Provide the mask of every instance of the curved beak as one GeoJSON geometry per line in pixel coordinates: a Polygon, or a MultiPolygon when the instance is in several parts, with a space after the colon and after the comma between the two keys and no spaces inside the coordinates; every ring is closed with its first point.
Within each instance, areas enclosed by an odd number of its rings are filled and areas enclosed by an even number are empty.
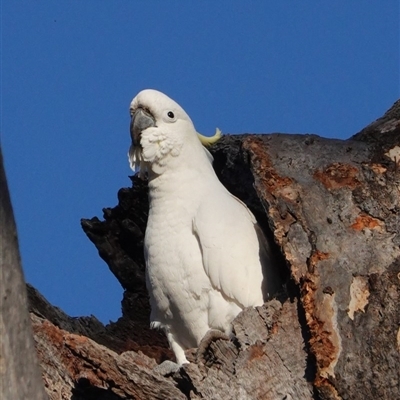
{"type": "Polygon", "coordinates": [[[136,146],[140,144],[140,136],[142,131],[150,127],[156,126],[154,117],[146,110],[142,108],[138,108],[136,111],[131,113],[130,133],[133,145],[136,146]]]}

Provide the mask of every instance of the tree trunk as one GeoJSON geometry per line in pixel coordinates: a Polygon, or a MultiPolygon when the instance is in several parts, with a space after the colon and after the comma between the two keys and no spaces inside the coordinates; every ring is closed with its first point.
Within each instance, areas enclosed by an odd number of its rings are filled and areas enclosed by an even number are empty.
{"type": "Polygon", "coordinates": [[[236,339],[229,342],[223,338],[203,342],[197,352],[189,350],[188,357],[192,362],[176,372],[164,375],[156,365],[172,357],[162,333],[149,330],[149,306],[144,280],[143,240],[148,210],[146,183],[133,176],[133,188],[118,191],[119,205],[104,210],[104,221],[94,218],[82,221],[82,227],[125,290],[122,302],[123,314],[118,321],[105,327],[93,317],[73,319],[48,304],[33,288],[29,287],[33,327],[48,393],[51,399],[349,399],[400,399],[400,199],[400,100],[385,115],[349,140],[324,139],[314,135],[255,135],[225,136],[212,148],[215,169],[223,184],[251,208],[267,235],[275,242],[274,252],[281,265],[281,274],[286,283],[278,297],[263,306],[243,311],[232,324],[236,339]]]}
{"type": "Polygon", "coordinates": [[[0,301],[0,389],[2,400],[19,400],[32,399],[43,400],[47,398],[41,378],[32,332],[27,305],[27,298],[19,253],[19,249],[14,218],[3,163],[2,154],[0,149],[0,301]]]}

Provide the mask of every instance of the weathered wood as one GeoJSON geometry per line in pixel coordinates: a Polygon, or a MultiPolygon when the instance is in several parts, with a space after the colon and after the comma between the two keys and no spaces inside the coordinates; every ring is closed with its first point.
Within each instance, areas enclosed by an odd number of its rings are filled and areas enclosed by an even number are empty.
{"type": "Polygon", "coordinates": [[[292,277],[301,290],[300,300],[305,311],[308,328],[310,332],[310,350],[316,361],[317,372],[314,383],[322,398],[398,397],[400,389],[399,376],[399,340],[400,310],[399,291],[400,253],[399,249],[400,237],[399,211],[400,177],[394,154],[400,150],[400,121],[391,118],[382,124],[371,124],[377,137],[374,141],[368,133],[368,143],[364,143],[362,134],[354,136],[360,141],[338,141],[319,138],[314,136],[274,135],[244,138],[243,154],[249,155],[257,192],[268,214],[276,239],[289,263],[292,277]]]}
{"type": "MultiPolygon", "coordinates": [[[[140,351],[125,351],[119,354],[81,334],[71,333],[61,329],[46,319],[38,317],[36,313],[31,314],[37,349],[43,368],[43,377],[50,399],[89,399],[93,398],[105,400],[118,399],[144,399],[149,400],[198,398],[213,399],[245,399],[284,398],[313,399],[312,386],[309,382],[313,375],[307,368],[302,329],[298,320],[297,302],[286,301],[283,305],[278,300],[273,300],[263,307],[247,310],[239,315],[234,323],[235,342],[223,339],[210,342],[204,349],[203,353],[191,358],[193,362],[172,375],[164,377],[154,370],[157,364],[154,358],[149,357],[140,351]]],[[[63,318],[64,327],[72,326],[73,322],[63,318]]],[[[31,300],[36,301],[32,295],[31,300]]]]}
{"type": "Polygon", "coordinates": [[[86,399],[108,400],[127,399],[155,399],[162,400],[167,398],[182,399],[186,398],[180,390],[176,388],[174,382],[160,375],[150,373],[156,364],[155,360],[146,356],[140,352],[126,351],[120,355],[109,349],[84,336],[67,332],[57,327],[47,320],[38,317],[32,313],[32,320],[38,353],[43,367],[43,377],[50,400],[71,399],[75,400],[86,399]]]}
{"type": "Polygon", "coordinates": [[[300,324],[298,320],[298,311],[296,302],[286,301],[283,305],[278,301],[274,300],[257,309],[249,309],[239,315],[235,320],[233,325],[237,340],[236,342],[221,340],[211,343],[209,347],[198,363],[186,365],[181,373],[182,377],[188,376],[194,387],[193,391],[201,398],[210,399],[305,399],[313,399],[313,389],[309,381],[312,377],[307,370],[306,353],[300,324]]]}
{"type": "Polygon", "coordinates": [[[347,141],[331,140],[308,135],[284,135],[248,136],[241,138],[241,149],[234,160],[226,152],[227,141],[232,140],[236,142],[238,138],[226,138],[218,155],[227,159],[226,167],[220,171],[221,180],[227,179],[231,185],[230,190],[236,193],[231,176],[248,162],[254,177],[255,188],[268,217],[269,224],[289,266],[292,278],[300,290],[300,301],[305,314],[309,334],[310,360],[315,360],[316,373],[313,384],[322,399],[347,398],[398,398],[400,394],[400,310],[400,216],[400,119],[397,102],[384,117],[347,141]]]}
{"type": "Polygon", "coordinates": [[[2,157],[1,148],[0,149],[0,386],[1,398],[5,400],[46,399],[43,383],[40,377],[40,367],[37,360],[28,310],[24,279],[21,266],[17,234],[2,157]]]}
{"type": "Polygon", "coordinates": [[[266,233],[275,243],[274,251],[280,263],[280,273],[286,285],[279,297],[256,309],[244,310],[233,323],[234,340],[220,338],[202,343],[198,354],[188,350],[190,364],[163,377],[153,366],[172,356],[162,334],[149,330],[149,306],[144,284],[143,240],[148,210],[146,183],[133,176],[133,188],[119,190],[119,206],[104,210],[104,222],[98,219],[82,220],[82,227],[125,290],[122,305],[123,315],[119,321],[104,327],[94,318],[71,319],[59,310],[55,312],[33,289],[29,288],[35,335],[46,378],[48,394],[53,398],[64,390],[63,399],[173,399],[177,398],[200,399],[400,399],[400,216],[400,101],[396,103],[385,115],[349,140],[324,139],[314,135],[258,135],[224,136],[212,149],[217,174],[228,189],[249,205],[266,233]]]}

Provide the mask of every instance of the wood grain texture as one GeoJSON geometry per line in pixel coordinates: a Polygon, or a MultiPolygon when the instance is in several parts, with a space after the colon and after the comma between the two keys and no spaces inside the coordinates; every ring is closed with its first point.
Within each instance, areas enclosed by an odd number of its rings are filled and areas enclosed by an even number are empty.
{"type": "Polygon", "coordinates": [[[3,400],[13,400],[34,399],[43,400],[47,398],[40,375],[40,369],[35,350],[27,305],[27,299],[23,274],[22,270],[16,229],[1,152],[0,147],[0,390],[3,400]]]}

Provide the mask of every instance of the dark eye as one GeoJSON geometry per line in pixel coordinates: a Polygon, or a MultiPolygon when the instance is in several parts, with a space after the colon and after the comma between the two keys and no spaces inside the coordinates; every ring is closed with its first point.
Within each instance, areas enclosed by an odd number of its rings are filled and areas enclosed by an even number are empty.
{"type": "Polygon", "coordinates": [[[167,114],[169,118],[173,119],[174,117],[174,113],[171,111],[170,110],[167,114]]]}

